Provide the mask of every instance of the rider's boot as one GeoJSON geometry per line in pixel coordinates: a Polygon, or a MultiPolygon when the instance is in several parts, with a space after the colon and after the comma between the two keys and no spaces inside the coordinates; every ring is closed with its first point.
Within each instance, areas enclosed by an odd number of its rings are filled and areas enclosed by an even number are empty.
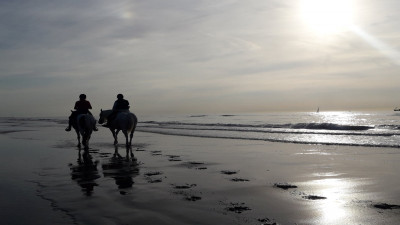
{"type": "Polygon", "coordinates": [[[104,127],[109,128],[111,123],[113,119],[114,118],[108,118],[106,124],[102,125],[104,127]]]}
{"type": "Polygon", "coordinates": [[[68,127],[64,130],[68,132],[71,131],[72,121],[71,116],[68,121],[68,127]]]}
{"type": "Polygon", "coordinates": [[[71,125],[67,125],[69,126],[64,130],[68,132],[71,131],[71,125]]]}

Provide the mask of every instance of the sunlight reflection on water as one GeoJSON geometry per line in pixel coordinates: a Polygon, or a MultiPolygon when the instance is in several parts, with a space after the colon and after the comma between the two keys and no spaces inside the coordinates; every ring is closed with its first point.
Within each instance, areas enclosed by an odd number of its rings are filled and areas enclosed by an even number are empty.
{"type": "Polygon", "coordinates": [[[319,218],[317,219],[319,224],[338,224],[344,221],[349,220],[358,215],[354,215],[349,205],[352,199],[355,197],[353,191],[360,185],[358,181],[347,179],[337,178],[333,178],[336,176],[341,174],[335,174],[329,173],[327,174],[313,174],[317,177],[328,177],[325,179],[312,180],[306,184],[313,187],[316,192],[317,196],[324,197],[327,199],[318,200],[318,210],[320,214],[319,218]]]}
{"type": "Polygon", "coordinates": [[[323,112],[319,113],[318,118],[319,116],[320,120],[319,122],[326,123],[331,123],[347,125],[350,124],[359,124],[360,122],[359,114],[358,113],[350,112],[342,112],[338,111],[336,112],[323,112]]]}
{"type": "Polygon", "coordinates": [[[338,220],[341,220],[348,215],[349,212],[345,209],[345,203],[343,199],[346,199],[346,194],[349,194],[349,189],[354,187],[354,184],[346,180],[342,179],[334,179],[328,178],[330,179],[317,180],[314,182],[318,185],[322,185],[324,187],[321,191],[321,196],[328,198],[323,202],[321,210],[322,214],[322,219],[324,224],[328,224],[333,223],[338,220]]]}

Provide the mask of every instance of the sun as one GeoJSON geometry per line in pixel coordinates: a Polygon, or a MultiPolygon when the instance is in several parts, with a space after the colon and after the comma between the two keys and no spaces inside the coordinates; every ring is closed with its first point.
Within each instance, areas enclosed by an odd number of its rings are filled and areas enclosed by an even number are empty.
{"type": "Polygon", "coordinates": [[[301,16],[303,20],[309,28],[318,34],[322,35],[339,33],[345,31],[349,29],[353,23],[354,13],[354,8],[351,0],[301,0],[301,16]]]}

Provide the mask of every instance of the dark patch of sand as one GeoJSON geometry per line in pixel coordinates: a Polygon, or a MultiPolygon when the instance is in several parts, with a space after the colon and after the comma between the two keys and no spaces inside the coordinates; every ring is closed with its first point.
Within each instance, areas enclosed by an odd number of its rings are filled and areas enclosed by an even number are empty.
{"type": "Polygon", "coordinates": [[[153,156],[157,156],[162,155],[161,151],[157,150],[155,151],[151,151],[151,153],[153,156]]]}
{"type": "Polygon", "coordinates": [[[204,162],[188,161],[190,162],[185,162],[181,164],[179,164],[190,169],[206,169],[208,168],[204,166],[205,164],[204,162]]]}
{"type": "Polygon", "coordinates": [[[380,204],[374,204],[373,207],[380,209],[385,209],[383,210],[391,209],[389,210],[396,209],[400,209],[400,205],[395,205],[384,203],[378,203],[380,204]]]}
{"type": "Polygon", "coordinates": [[[245,211],[252,210],[249,207],[245,206],[245,203],[230,203],[230,206],[226,207],[225,209],[228,211],[234,212],[239,214],[245,211]]]}
{"type": "Polygon", "coordinates": [[[186,184],[184,185],[173,185],[175,189],[189,189],[198,185],[194,184],[186,184]]]}
{"type": "Polygon", "coordinates": [[[298,188],[298,186],[286,183],[276,183],[275,182],[274,187],[279,188],[286,190],[294,188],[298,188]]]}
{"type": "Polygon", "coordinates": [[[231,175],[236,174],[239,172],[237,171],[223,170],[222,169],[221,173],[227,175],[231,175]]]}
{"type": "Polygon", "coordinates": [[[279,224],[273,221],[268,218],[261,218],[263,219],[258,219],[259,222],[261,222],[261,225],[277,225],[279,224]]]}
{"type": "Polygon", "coordinates": [[[157,179],[148,178],[147,181],[149,183],[161,183],[162,182],[162,178],[155,178],[157,179]]]}
{"type": "Polygon", "coordinates": [[[167,155],[169,161],[182,161],[179,155],[167,155]]]}
{"type": "Polygon", "coordinates": [[[326,197],[314,195],[307,195],[302,197],[305,199],[310,200],[319,200],[328,199],[326,197]]]}
{"type": "Polygon", "coordinates": [[[143,175],[147,176],[151,176],[162,175],[163,173],[159,171],[156,171],[152,172],[148,172],[143,175]]]}
{"type": "Polygon", "coordinates": [[[231,181],[236,182],[248,182],[249,180],[248,179],[238,178],[234,178],[230,179],[231,181]]]}
{"type": "Polygon", "coordinates": [[[197,201],[203,199],[201,197],[197,196],[186,196],[185,199],[189,201],[197,201]]]}

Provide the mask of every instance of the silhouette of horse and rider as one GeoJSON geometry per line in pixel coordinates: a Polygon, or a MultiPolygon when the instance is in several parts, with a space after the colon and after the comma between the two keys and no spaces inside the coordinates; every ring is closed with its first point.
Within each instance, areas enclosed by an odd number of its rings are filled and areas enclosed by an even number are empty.
{"type": "MultiPolygon", "coordinates": [[[[101,110],[99,121],[99,124],[106,122],[103,127],[109,128],[113,135],[114,139],[114,145],[118,144],[117,137],[120,130],[124,133],[126,141],[126,146],[131,146],[132,142],[133,134],[135,130],[137,123],[137,116],[129,111],[130,106],[128,101],[123,98],[125,97],[121,94],[117,94],[117,99],[114,103],[112,110],[101,110]],[[128,142],[128,134],[131,136],[128,142]]],[[[72,112],[69,118],[68,126],[65,130],[69,132],[72,126],[76,132],[78,141],[78,146],[82,145],[80,136],[82,136],[82,143],[86,149],[89,145],[89,140],[93,131],[98,131],[98,128],[96,126],[96,121],[89,110],[93,108],[90,103],[86,98],[86,94],[81,94],[79,97],[79,101],[76,102],[74,107],[75,111],[72,112]]]]}

